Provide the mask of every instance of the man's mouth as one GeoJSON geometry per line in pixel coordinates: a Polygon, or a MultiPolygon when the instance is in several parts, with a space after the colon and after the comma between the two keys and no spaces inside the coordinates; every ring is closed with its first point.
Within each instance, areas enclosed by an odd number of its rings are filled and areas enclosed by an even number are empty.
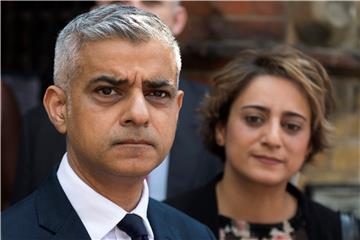
{"type": "Polygon", "coordinates": [[[115,140],[114,145],[135,145],[133,146],[140,145],[146,145],[153,146],[154,144],[149,141],[141,139],[125,139],[117,141],[116,142],[115,140]]]}

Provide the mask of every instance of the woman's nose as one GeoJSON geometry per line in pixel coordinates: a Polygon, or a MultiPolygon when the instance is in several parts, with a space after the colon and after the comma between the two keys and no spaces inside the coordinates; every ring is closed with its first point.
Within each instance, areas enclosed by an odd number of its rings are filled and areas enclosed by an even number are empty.
{"type": "Polygon", "coordinates": [[[281,125],[278,123],[274,121],[272,122],[270,122],[266,127],[262,137],[262,143],[272,148],[277,148],[281,146],[281,125]]]}

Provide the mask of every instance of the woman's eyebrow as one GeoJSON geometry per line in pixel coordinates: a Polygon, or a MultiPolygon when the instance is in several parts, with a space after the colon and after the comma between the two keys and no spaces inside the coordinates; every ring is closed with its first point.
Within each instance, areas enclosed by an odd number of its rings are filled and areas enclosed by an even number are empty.
{"type": "Polygon", "coordinates": [[[242,106],[241,109],[245,109],[254,108],[261,111],[266,112],[270,112],[269,108],[259,105],[244,105],[246,106],[242,106]]]}
{"type": "MultiPolygon", "coordinates": [[[[244,105],[246,106],[242,106],[241,109],[245,109],[254,108],[260,111],[265,112],[270,112],[270,109],[266,107],[259,105],[244,105]]],[[[298,117],[304,120],[305,121],[307,121],[307,118],[303,115],[297,112],[291,111],[286,111],[282,114],[289,117],[298,117]]]]}
{"type": "Polygon", "coordinates": [[[307,118],[301,114],[296,112],[291,111],[288,111],[284,112],[285,117],[286,116],[293,117],[298,117],[302,119],[306,122],[307,120],[307,118]]]}

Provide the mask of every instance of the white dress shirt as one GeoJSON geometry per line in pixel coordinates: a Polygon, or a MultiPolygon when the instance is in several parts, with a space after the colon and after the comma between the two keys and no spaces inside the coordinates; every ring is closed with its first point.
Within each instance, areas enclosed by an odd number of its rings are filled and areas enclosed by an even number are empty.
{"type": "Polygon", "coordinates": [[[159,201],[162,201],[166,199],[167,190],[167,186],[169,169],[169,155],[167,155],[161,164],[150,173],[147,178],[147,182],[148,184],[150,197],[155,199],[159,201]]]}
{"type": "MultiPolygon", "coordinates": [[[[94,240],[131,240],[129,236],[124,232],[117,228],[117,224],[124,218],[127,213],[126,211],[108,199],[98,193],[83,181],[72,169],[68,162],[67,153],[65,153],[60,164],[57,174],[60,184],[70,202],[80,218],[90,236],[94,240]]],[[[147,231],[149,240],[154,240],[154,235],[147,217],[147,210],[149,198],[149,193],[146,181],[144,181],[144,186],[140,201],[134,210],[130,212],[138,215],[142,218],[147,231]]]]}

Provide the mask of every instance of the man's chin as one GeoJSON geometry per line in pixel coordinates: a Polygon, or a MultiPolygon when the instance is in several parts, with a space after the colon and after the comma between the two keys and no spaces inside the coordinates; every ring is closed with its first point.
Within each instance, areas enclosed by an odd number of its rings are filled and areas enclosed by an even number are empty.
{"type": "Polygon", "coordinates": [[[118,174],[126,176],[146,176],[159,165],[160,165],[161,161],[156,160],[152,160],[152,158],[134,158],[130,157],[128,158],[121,158],[121,162],[117,162],[113,168],[118,174]]]}
{"type": "Polygon", "coordinates": [[[114,158],[119,159],[119,161],[125,160],[126,161],[133,160],[131,159],[142,161],[143,163],[142,159],[149,159],[156,158],[158,155],[157,149],[155,148],[151,145],[143,144],[116,144],[118,145],[113,145],[108,153],[110,155],[114,158]]]}

